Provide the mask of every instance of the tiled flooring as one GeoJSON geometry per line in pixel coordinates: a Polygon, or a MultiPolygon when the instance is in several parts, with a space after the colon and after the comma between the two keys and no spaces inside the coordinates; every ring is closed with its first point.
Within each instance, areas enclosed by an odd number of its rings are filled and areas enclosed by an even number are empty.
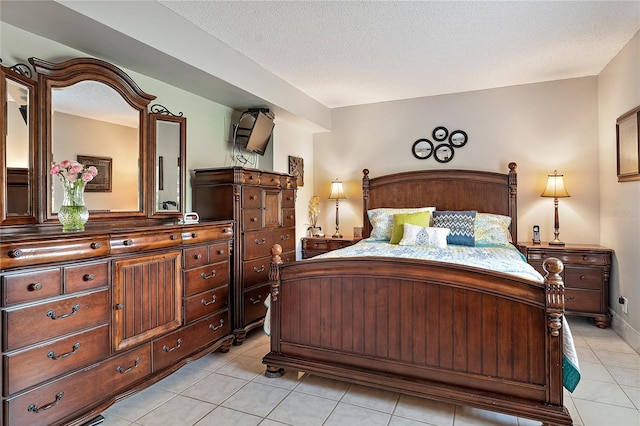
{"type": "MultiPolygon", "coordinates": [[[[112,406],[102,414],[106,417],[105,426],[159,426],[260,425],[264,426],[289,425],[318,425],[373,426],[444,425],[451,426],[474,425],[540,425],[533,421],[460,406],[450,405],[327,379],[289,372],[282,378],[270,379],[265,377],[261,358],[268,350],[268,338],[259,330],[254,330],[242,346],[235,346],[226,354],[216,352],[188,365],[149,388],[112,406]]],[[[589,426],[640,426],[640,355],[634,351],[611,329],[601,330],[582,318],[569,318],[578,351],[582,380],[573,394],[565,393],[565,402],[576,425],[589,426]]]]}

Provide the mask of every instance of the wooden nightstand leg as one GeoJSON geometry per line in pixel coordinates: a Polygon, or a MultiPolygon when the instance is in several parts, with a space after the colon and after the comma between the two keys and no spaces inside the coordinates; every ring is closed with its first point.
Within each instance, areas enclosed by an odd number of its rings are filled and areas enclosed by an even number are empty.
{"type": "Polygon", "coordinates": [[[611,323],[611,315],[598,315],[600,316],[595,316],[591,318],[592,322],[598,327],[604,329],[610,327],[611,323]]]}

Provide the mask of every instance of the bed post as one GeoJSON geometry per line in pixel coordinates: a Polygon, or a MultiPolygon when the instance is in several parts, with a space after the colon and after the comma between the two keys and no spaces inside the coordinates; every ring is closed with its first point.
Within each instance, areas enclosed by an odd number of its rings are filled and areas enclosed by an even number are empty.
{"type": "Polygon", "coordinates": [[[546,273],[544,278],[546,298],[546,310],[548,331],[547,336],[547,341],[550,349],[547,353],[549,358],[546,370],[549,374],[547,381],[548,385],[547,394],[547,402],[556,406],[563,407],[563,348],[562,319],[564,312],[564,285],[560,274],[563,270],[563,264],[558,258],[549,257],[543,263],[543,268],[546,273]]]}
{"type": "MultiPolygon", "coordinates": [[[[281,258],[282,248],[279,244],[274,244],[271,249],[271,261],[269,265],[269,279],[271,292],[270,293],[269,310],[267,314],[270,315],[270,325],[269,329],[270,337],[270,349],[272,353],[280,353],[280,311],[278,302],[280,287],[280,268],[283,262],[281,258]]],[[[284,369],[268,365],[266,366],[265,376],[270,378],[281,377],[284,373],[284,369]]]]}
{"type": "Polygon", "coordinates": [[[362,237],[366,238],[370,237],[370,225],[368,216],[369,204],[369,169],[363,169],[362,187],[363,197],[363,232],[362,237]]]}
{"type": "Polygon", "coordinates": [[[508,164],[509,172],[508,176],[509,196],[509,216],[512,217],[512,221],[510,227],[511,234],[514,241],[518,241],[517,226],[517,173],[516,171],[517,165],[515,162],[511,162],[508,164]]]}

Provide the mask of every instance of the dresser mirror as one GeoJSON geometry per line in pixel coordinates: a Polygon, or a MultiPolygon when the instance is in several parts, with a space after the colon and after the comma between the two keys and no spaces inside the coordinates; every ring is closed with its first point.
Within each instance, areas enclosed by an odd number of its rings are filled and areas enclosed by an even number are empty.
{"type": "MultiPolygon", "coordinates": [[[[109,161],[111,173],[109,185],[96,185],[97,189],[85,192],[85,201],[91,216],[91,220],[147,216],[147,151],[146,147],[148,123],[147,104],[156,97],[143,92],[122,70],[107,62],[90,58],[78,58],[55,64],[35,58],[28,59],[38,74],[41,121],[42,169],[48,171],[53,162],[58,163],[65,159],[78,161],[78,156],[99,158],[109,161]]],[[[55,219],[61,202],[61,185],[47,172],[42,199],[47,221],[55,219]]],[[[99,174],[98,179],[106,179],[104,174],[99,174]]]]}
{"type": "Polygon", "coordinates": [[[0,97],[2,101],[0,105],[0,132],[3,136],[3,155],[0,155],[0,169],[3,174],[0,178],[0,222],[3,225],[37,223],[36,210],[36,192],[34,179],[36,175],[35,148],[35,109],[36,83],[25,75],[17,67],[7,68],[0,66],[0,97]]]}
{"type": "Polygon", "coordinates": [[[150,204],[152,212],[151,216],[180,216],[184,212],[186,156],[186,118],[181,115],[174,115],[163,107],[154,104],[151,111],[163,111],[150,114],[150,143],[149,156],[153,161],[152,171],[150,175],[152,190],[150,204]]]}

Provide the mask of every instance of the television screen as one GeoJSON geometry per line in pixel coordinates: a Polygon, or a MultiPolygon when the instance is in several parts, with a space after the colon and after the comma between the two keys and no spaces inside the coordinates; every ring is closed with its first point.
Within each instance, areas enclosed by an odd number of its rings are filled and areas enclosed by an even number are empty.
{"type": "Polygon", "coordinates": [[[239,123],[237,138],[237,143],[248,151],[264,155],[267,146],[268,146],[274,126],[273,120],[268,116],[262,112],[257,112],[257,115],[246,113],[246,117],[241,117],[240,122],[242,123],[244,119],[250,120],[254,120],[252,127],[245,127],[239,123]]]}

